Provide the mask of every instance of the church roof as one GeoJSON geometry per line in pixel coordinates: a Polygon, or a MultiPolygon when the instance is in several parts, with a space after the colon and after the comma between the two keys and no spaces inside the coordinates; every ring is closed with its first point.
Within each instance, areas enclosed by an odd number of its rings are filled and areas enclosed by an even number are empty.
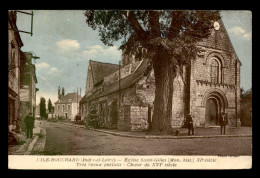
{"type": "Polygon", "coordinates": [[[79,103],[85,103],[87,101],[87,97],[86,94],[85,94],[82,99],[81,99],[79,103]]]}
{"type": "Polygon", "coordinates": [[[147,70],[148,64],[149,59],[144,59],[141,63],[139,67],[131,74],[120,80],[120,87],[118,81],[110,85],[101,93],[97,95],[90,96],[90,99],[98,98],[103,96],[111,94],[130,87],[136,83],[143,77],[147,70]]]}
{"type": "Polygon", "coordinates": [[[67,94],[59,100],[55,102],[55,104],[62,103],[75,103],[79,102],[82,98],[81,96],[76,93],[69,93],[67,94]]]}
{"type": "Polygon", "coordinates": [[[90,60],[89,64],[89,68],[90,66],[92,72],[93,82],[95,84],[99,82],[105,78],[103,77],[105,77],[111,74],[119,69],[119,65],[115,64],[106,63],[90,60]]]}

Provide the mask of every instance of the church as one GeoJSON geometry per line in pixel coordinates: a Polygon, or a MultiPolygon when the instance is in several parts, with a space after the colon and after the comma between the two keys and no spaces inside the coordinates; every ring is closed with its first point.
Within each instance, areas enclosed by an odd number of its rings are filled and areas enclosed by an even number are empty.
{"type": "MultiPolygon", "coordinates": [[[[220,125],[218,120],[220,112],[225,112],[228,118],[228,124],[231,126],[240,126],[240,66],[242,65],[235,52],[222,20],[214,22],[214,27],[209,38],[205,39],[197,44],[204,49],[203,54],[193,60],[190,67],[184,67],[182,74],[178,73],[176,78],[174,79],[171,124],[172,128],[176,128],[181,127],[187,114],[191,113],[196,127],[212,127],[220,125]]],[[[153,70],[149,70],[149,59],[125,55],[123,51],[120,65],[106,63],[90,60],[87,74],[85,95],[80,102],[80,112],[82,120],[87,118],[89,114],[96,113],[100,120],[100,126],[106,128],[115,128],[119,130],[137,131],[146,130],[148,127],[148,120],[152,120],[153,108],[153,104],[155,96],[155,80],[153,70]]]]}

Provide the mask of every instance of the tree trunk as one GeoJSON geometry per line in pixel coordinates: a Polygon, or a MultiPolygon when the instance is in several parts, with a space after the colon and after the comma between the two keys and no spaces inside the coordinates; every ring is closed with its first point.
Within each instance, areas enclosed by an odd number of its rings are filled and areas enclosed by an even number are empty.
{"type": "Polygon", "coordinates": [[[171,126],[172,108],[173,87],[173,83],[174,79],[176,76],[176,72],[173,66],[173,64],[169,57],[165,55],[161,52],[157,52],[157,54],[155,58],[153,58],[153,64],[155,79],[155,87],[156,85],[155,94],[154,107],[154,111],[152,119],[152,126],[150,132],[154,133],[155,134],[172,134],[173,130],[171,126]]]}

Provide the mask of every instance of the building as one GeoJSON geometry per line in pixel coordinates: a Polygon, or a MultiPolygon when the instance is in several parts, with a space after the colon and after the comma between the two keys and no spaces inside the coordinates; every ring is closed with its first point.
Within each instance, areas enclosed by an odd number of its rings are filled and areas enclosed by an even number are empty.
{"type": "Polygon", "coordinates": [[[67,119],[71,119],[69,120],[74,121],[75,117],[79,112],[79,102],[82,98],[81,96],[76,93],[69,93],[67,94],[54,103],[55,105],[54,110],[54,114],[56,118],[62,118],[60,117],[67,119]]]}
{"type": "Polygon", "coordinates": [[[38,118],[40,117],[40,105],[39,103],[36,107],[35,112],[35,117],[38,118]]]}
{"type": "Polygon", "coordinates": [[[106,63],[99,62],[91,60],[90,59],[88,69],[87,78],[86,83],[87,81],[86,88],[85,93],[86,93],[80,102],[80,110],[81,120],[84,120],[85,117],[88,112],[87,109],[88,108],[87,105],[86,101],[87,97],[92,95],[93,94],[102,90],[103,89],[99,87],[102,86],[104,78],[105,77],[119,70],[119,65],[106,63]]]}
{"type": "Polygon", "coordinates": [[[18,29],[16,25],[16,21],[17,17],[15,11],[9,11],[8,14],[9,14],[8,19],[8,125],[9,125],[15,120],[20,120],[21,118],[19,114],[20,108],[20,96],[21,76],[23,71],[21,70],[24,59],[24,57],[20,49],[23,45],[23,43],[19,34],[18,29]]]}
{"type": "Polygon", "coordinates": [[[37,79],[36,74],[36,70],[35,66],[32,62],[33,57],[32,53],[28,52],[26,52],[24,53],[25,59],[24,72],[23,76],[23,80],[20,91],[21,113],[22,118],[23,118],[31,112],[32,112],[34,117],[35,117],[36,109],[36,93],[38,90],[38,88],[36,88],[37,79]]]}
{"type": "MultiPolygon", "coordinates": [[[[206,127],[219,125],[218,119],[219,113],[223,111],[227,114],[230,125],[237,126],[241,125],[239,116],[240,110],[240,68],[241,64],[234,50],[223,23],[220,19],[219,21],[214,24],[218,24],[216,28],[212,30],[210,37],[197,44],[206,51],[192,62],[190,67],[183,67],[183,74],[178,73],[174,80],[174,84],[171,125],[173,128],[182,126],[187,113],[191,113],[196,126],[206,127]]],[[[89,62],[88,74],[86,84],[86,94],[80,102],[81,115],[86,116],[93,110],[98,113],[101,122],[104,127],[112,128],[116,128],[120,130],[144,130],[148,128],[148,119],[152,119],[153,104],[155,93],[155,80],[153,71],[149,64],[149,59],[143,58],[136,58],[133,56],[128,56],[123,54],[120,70],[115,71],[109,68],[110,64],[103,63],[99,65],[107,66],[108,71],[104,72],[100,70],[100,78],[96,81],[92,65],[93,61],[89,62]]]]}

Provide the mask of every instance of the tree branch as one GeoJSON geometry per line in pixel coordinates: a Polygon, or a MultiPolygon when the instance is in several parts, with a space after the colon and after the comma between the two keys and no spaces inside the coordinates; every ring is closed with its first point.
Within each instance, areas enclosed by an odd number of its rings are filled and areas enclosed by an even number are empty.
{"type": "Polygon", "coordinates": [[[149,24],[151,29],[151,33],[152,37],[160,37],[160,30],[159,19],[159,15],[158,11],[149,11],[148,17],[149,19],[149,24]]]}
{"type": "Polygon", "coordinates": [[[143,29],[136,18],[135,17],[132,11],[121,11],[121,12],[128,20],[132,28],[133,28],[139,38],[140,37],[142,39],[144,39],[148,37],[148,35],[143,29]]]}
{"type": "Polygon", "coordinates": [[[183,15],[183,11],[172,11],[172,20],[171,24],[169,28],[168,37],[167,35],[168,39],[172,39],[176,36],[177,36],[179,31],[180,31],[182,23],[181,23],[184,16],[183,15]]]}

